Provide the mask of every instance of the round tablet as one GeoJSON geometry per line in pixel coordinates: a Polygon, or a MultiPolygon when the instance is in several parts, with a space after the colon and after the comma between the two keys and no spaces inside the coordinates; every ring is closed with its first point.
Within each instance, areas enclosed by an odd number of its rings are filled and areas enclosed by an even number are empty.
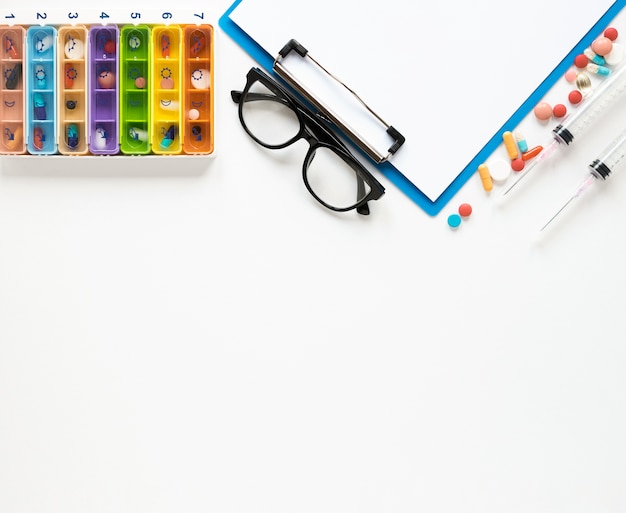
{"type": "Polygon", "coordinates": [[[569,102],[573,105],[575,105],[581,102],[583,97],[581,92],[578,90],[573,90],[569,93],[568,98],[569,102]]]}
{"type": "Polygon", "coordinates": [[[539,102],[533,110],[535,117],[540,120],[544,121],[550,119],[552,115],[552,109],[551,105],[546,102],[539,102]]]}
{"type": "Polygon", "coordinates": [[[525,166],[525,164],[524,160],[520,157],[517,158],[511,161],[511,167],[515,172],[519,172],[523,170],[525,166]]]}
{"type": "Polygon", "coordinates": [[[145,88],[146,84],[146,82],[145,78],[141,77],[137,77],[135,80],[135,85],[138,89],[142,89],[145,88]]]}
{"type": "Polygon", "coordinates": [[[458,212],[461,216],[466,217],[470,216],[472,212],[472,208],[470,204],[468,203],[464,203],[459,206],[458,211],[458,212]]]}
{"type": "Polygon", "coordinates": [[[577,72],[573,69],[571,69],[567,71],[564,76],[567,82],[572,83],[576,80],[576,78],[577,72]]]}
{"type": "Polygon", "coordinates": [[[489,172],[493,181],[496,182],[501,183],[506,181],[510,175],[511,169],[510,163],[502,159],[499,159],[489,164],[489,172]]]}
{"type": "Polygon", "coordinates": [[[584,54],[580,54],[575,57],[574,61],[574,65],[578,68],[582,69],[586,67],[589,61],[589,59],[584,54]]]}
{"type": "Polygon", "coordinates": [[[624,47],[620,44],[614,42],[611,52],[604,57],[607,64],[614,66],[620,64],[624,60],[625,52],[624,47]]]}
{"type": "Polygon", "coordinates": [[[188,118],[191,120],[196,120],[200,117],[200,113],[197,109],[193,108],[188,111],[188,118]]]}
{"type": "Polygon", "coordinates": [[[610,27],[605,30],[603,34],[604,36],[612,41],[616,40],[618,36],[618,30],[612,27],[610,27]]]}
{"type": "Polygon", "coordinates": [[[460,215],[456,214],[451,214],[450,216],[449,214],[447,221],[448,225],[452,228],[457,228],[461,223],[461,219],[460,215]]]}
{"type": "Polygon", "coordinates": [[[553,113],[554,117],[559,118],[560,118],[564,117],[567,113],[567,109],[565,105],[561,104],[556,104],[553,109],[553,113]]]}
{"type": "Polygon", "coordinates": [[[591,48],[597,55],[604,56],[611,52],[613,43],[609,38],[602,36],[592,42],[591,48]]]}

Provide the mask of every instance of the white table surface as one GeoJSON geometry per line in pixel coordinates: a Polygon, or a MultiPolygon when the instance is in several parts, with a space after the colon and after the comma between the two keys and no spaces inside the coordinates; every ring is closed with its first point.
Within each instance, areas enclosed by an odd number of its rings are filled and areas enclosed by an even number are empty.
{"type": "Polygon", "coordinates": [[[426,512],[430,513],[623,512],[626,507],[626,323],[624,318],[626,177],[617,175],[591,192],[539,243],[535,232],[586,174],[586,165],[616,128],[609,123],[599,126],[585,143],[550,163],[504,206],[483,191],[478,176],[470,180],[438,217],[429,217],[381,176],[387,192],[367,217],[334,214],[319,206],[305,189],[299,173],[305,142],[282,152],[261,150],[242,130],[228,91],[243,87],[247,70],[257,64],[216,25],[229,0],[217,0],[209,6],[215,30],[215,158],[204,160],[107,159],[24,158],[0,160],[0,512],[143,512],[426,512]],[[471,203],[475,212],[456,231],[448,228],[445,218],[464,202],[471,203]]]}

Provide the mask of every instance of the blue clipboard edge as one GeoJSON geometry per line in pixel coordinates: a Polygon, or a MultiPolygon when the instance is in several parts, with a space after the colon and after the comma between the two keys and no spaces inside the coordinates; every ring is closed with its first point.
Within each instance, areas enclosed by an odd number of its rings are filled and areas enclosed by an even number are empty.
{"type": "MultiPolygon", "coordinates": [[[[486,161],[502,142],[502,132],[515,129],[525,117],[566,72],[570,68],[575,56],[583,52],[626,5],[626,0],[616,0],[613,4],[521,105],[501,127],[436,200],[432,200],[388,161],[374,165],[384,176],[429,215],[436,216],[475,173],[479,165],[486,161]]],[[[236,0],[218,20],[220,28],[266,70],[274,75],[272,70],[274,58],[229,17],[230,15],[243,0],[236,0]]],[[[353,144],[355,151],[362,152],[353,144]]]]}

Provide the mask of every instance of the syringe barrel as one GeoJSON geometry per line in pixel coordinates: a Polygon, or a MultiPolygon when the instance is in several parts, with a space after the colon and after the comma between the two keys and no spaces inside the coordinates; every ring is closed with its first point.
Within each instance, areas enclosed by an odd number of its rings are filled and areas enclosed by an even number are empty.
{"type": "Polygon", "coordinates": [[[621,134],[606,147],[598,157],[589,166],[591,173],[598,178],[607,179],[609,175],[620,167],[623,166],[626,161],[626,129],[621,134]]]}
{"type": "Polygon", "coordinates": [[[626,65],[621,65],[594,91],[590,95],[575,111],[564,119],[563,123],[559,124],[553,131],[554,137],[558,140],[568,145],[576,138],[578,137],[604,113],[605,113],[614,102],[626,93],[626,65]]]}

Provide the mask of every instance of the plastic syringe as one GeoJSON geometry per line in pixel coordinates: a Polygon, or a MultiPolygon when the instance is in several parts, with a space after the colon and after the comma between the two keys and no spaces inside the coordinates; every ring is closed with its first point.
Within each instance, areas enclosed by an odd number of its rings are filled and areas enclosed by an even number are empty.
{"type": "Polygon", "coordinates": [[[560,214],[595,183],[599,179],[605,180],[615,171],[625,163],[626,159],[626,129],[589,165],[590,172],[578,187],[574,193],[540,230],[541,231],[545,230],[560,214]]]}
{"type": "Polygon", "coordinates": [[[555,127],[552,132],[553,139],[526,168],[518,178],[507,188],[501,194],[501,198],[505,197],[542,162],[548,159],[560,146],[569,146],[576,140],[582,137],[586,130],[590,126],[607,111],[609,107],[626,93],[626,65],[622,65],[613,72],[596,90],[592,92],[574,112],[565,118],[562,123],[555,127]]]}

